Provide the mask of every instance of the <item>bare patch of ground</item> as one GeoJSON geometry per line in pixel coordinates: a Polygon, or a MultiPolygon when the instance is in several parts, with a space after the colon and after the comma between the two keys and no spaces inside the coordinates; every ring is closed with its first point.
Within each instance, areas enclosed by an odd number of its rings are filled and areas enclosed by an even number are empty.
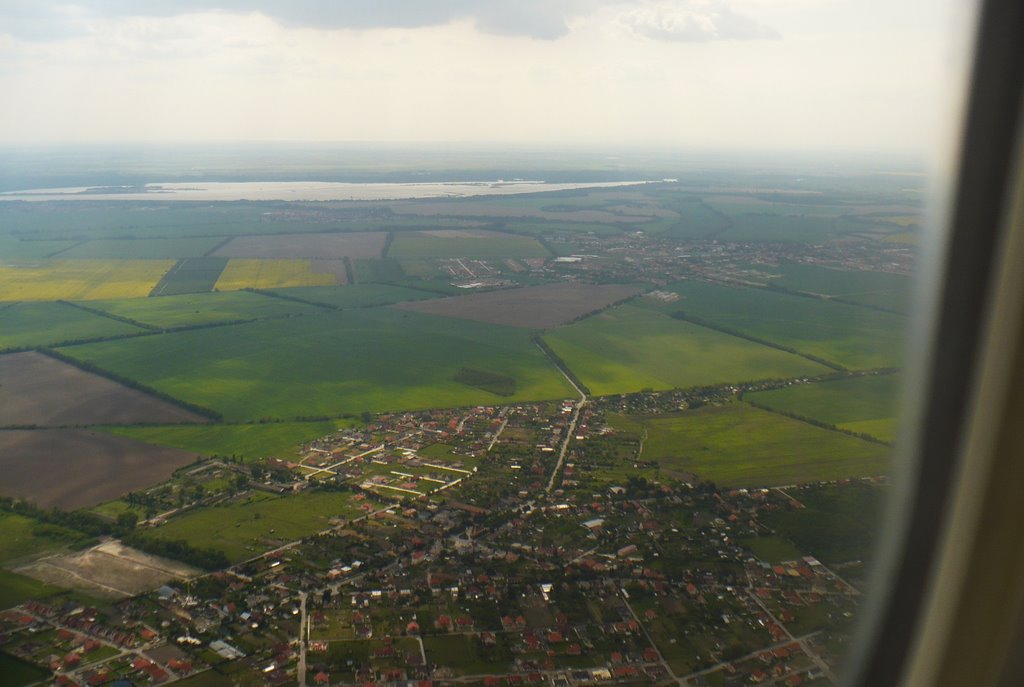
{"type": "Polygon", "coordinates": [[[30,351],[0,356],[0,426],[28,425],[53,426],[95,424],[109,424],[205,422],[210,420],[178,406],[39,353],[30,351]]]}
{"type": "Polygon", "coordinates": [[[284,259],[340,259],[344,257],[357,258],[377,258],[381,257],[387,236],[386,232],[353,232],[351,233],[302,233],[282,235],[249,235],[235,237],[215,251],[212,255],[221,257],[238,258],[284,259]]]}
{"type": "Polygon", "coordinates": [[[44,558],[17,569],[17,572],[56,586],[80,590],[94,596],[111,599],[120,599],[150,590],[172,581],[185,579],[197,575],[200,571],[182,563],[150,555],[112,540],[83,551],[44,558]]]}
{"type": "Polygon", "coordinates": [[[176,469],[194,462],[199,455],[177,449],[153,446],[135,440],[82,429],[50,429],[46,430],[0,430],[0,495],[25,498],[43,507],[57,507],[67,510],[89,507],[117,498],[130,491],[150,486],[168,479],[176,469]]]}
{"type": "Polygon", "coordinates": [[[491,323],[538,329],[555,327],[639,293],[640,289],[626,285],[549,284],[540,286],[519,288],[397,304],[391,307],[429,314],[467,319],[491,323]]]}

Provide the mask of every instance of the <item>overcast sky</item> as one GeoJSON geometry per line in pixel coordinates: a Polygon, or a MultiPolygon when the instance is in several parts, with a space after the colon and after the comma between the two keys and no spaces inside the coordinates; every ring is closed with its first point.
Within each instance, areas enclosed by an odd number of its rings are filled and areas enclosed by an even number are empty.
{"type": "Polygon", "coordinates": [[[952,11],[955,0],[508,0],[85,0],[0,0],[0,143],[234,141],[443,141],[560,144],[634,144],[734,150],[859,150],[916,154],[932,145],[957,94],[958,64],[949,36],[969,34],[969,22],[952,11]]]}

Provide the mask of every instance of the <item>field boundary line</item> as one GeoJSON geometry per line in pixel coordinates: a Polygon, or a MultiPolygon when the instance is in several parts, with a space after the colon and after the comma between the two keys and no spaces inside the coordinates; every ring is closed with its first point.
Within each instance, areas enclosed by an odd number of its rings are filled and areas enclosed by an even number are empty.
{"type": "Polygon", "coordinates": [[[211,257],[213,253],[222,248],[232,241],[237,236],[227,236],[220,242],[214,246],[204,253],[201,257],[211,257]]]}
{"type": "Polygon", "coordinates": [[[160,327],[144,323],[127,317],[121,316],[74,302],[62,299],[59,299],[55,302],[99,316],[103,317],[151,331],[161,331],[160,327]]]}
{"type": "Polygon", "coordinates": [[[757,409],[802,422],[819,428],[857,438],[871,443],[875,443],[892,448],[895,445],[891,442],[888,442],[866,433],[857,433],[820,420],[788,411],[783,411],[775,409],[747,399],[743,399],[742,401],[757,409]]]}

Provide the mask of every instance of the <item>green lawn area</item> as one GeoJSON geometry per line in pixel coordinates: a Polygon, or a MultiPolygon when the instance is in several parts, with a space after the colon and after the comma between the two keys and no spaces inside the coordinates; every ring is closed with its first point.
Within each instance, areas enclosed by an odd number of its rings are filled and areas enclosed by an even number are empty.
{"type": "Polygon", "coordinates": [[[797,414],[860,433],[865,433],[888,442],[894,440],[897,428],[897,406],[902,380],[900,374],[858,377],[808,384],[746,394],[743,398],[775,410],[797,414]]]}
{"type": "Polygon", "coordinates": [[[854,369],[864,369],[900,366],[907,318],[896,314],[763,289],[719,285],[687,280],[669,288],[684,297],[671,303],[658,303],[643,298],[643,306],[699,319],[711,325],[791,348],[854,369]]]}
{"type": "Polygon", "coordinates": [[[289,460],[297,457],[296,450],[302,444],[330,433],[341,428],[352,426],[352,421],[338,419],[314,422],[297,422],[238,424],[168,425],[107,427],[103,429],[109,433],[132,438],[156,445],[174,447],[207,455],[236,456],[246,459],[273,457],[289,460]]]}
{"type": "Polygon", "coordinates": [[[739,540],[739,544],[750,551],[761,560],[774,564],[782,562],[800,559],[804,554],[785,538],[774,536],[763,536],[754,538],[739,540]]]}
{"type": "Polygon", "coordinates": [[[330,518],[348,518],[361,513],[352,503],[350,494],[337,492],[310,492],[280,497],[252,491],[247,497],[227,504],[201,508],[172,519],[164,525],[144,532],[146,537],[175,540],[182,539],[197,547],[221,550],[234,562],[246,559],[285,543],[293,541],[328,528],[330,518]]]}
{"type": "Polygon", "coordinates": [[[784,378],[819,374],[827,371],[826,367],[792,354],[670,317],[653,309],[629,305],[623,305],[546,333],[544,339],[578,377],[597,395],[615,394],[639,391],[646,388],[658,390],[774,378],[784,378]]]}
{"type": "Polygon", "coordinates": [[[42,583],[29,577],[5,570],[0,570],[0,609],[9,608],[30,599],[42,599],[60,593],[65,590],[42,583]]]}
{"type": "Polygon", "coordinates": [[[312,287],[300,287],[271,290],[275,293],[316,303],[321,303],[343,309],[383,305],[405,301],[437,298],[437,294],[404,287],[381,284],[358,284],[354,285],[312,287]]]}
{"type": "Polygon", "coordinates": [[[439,635],[423,637],[423,642],[428,664],[436,664],[450,667],[456,675],[472,675],[502,673],[510,669],[511,657],[500,644],[492,649],[484,648],[477,636],[461,635],[439,635]]]}
{"type": "Polygon", "coordinates": [[[575,393],[522,329],[381,308],[263,321],[235,326],[201,329],[61,349],[65,354],[84,360],[182,399],[220,411],[230,421],[275,417],[284,419],[333,417],[370,411],[450,407],[510,401],[567,398],[575,393]],[[511,377],[516,381],[516,393],[508,398],[456,382],[454,376],[465,366],[511,377]]]}
{"type": "Polygon", "coordinates": [[[140,328],[85,311],[66,304],[54,302],[26,302],[0,307],[0,349],[46,345],[68,341],[99,338],[145,331],[140,328]]]}
{"type": "Polygon", "coordinates": [[[543,258],[551,256],[549,251],[533,237],[500,232],[444,230],[426,232],[397,232],[386,256],[393,259],[411,258],[495,258],[502,257],[543,258]]]}
{"type": "Polygon", "coordinates": [[[63,252],[61,257],[71,258],[159,259],[166,258],[190,258],[201,257],[219,245],[224,240],[219,237],[207,237],[205,238],[162,238],[138,239],[100,239],[87,241],[63,252]]]}
{"type": "Polygon", "coordinates": [[[770,283],[789,289],[839,297],[853,302],[905,312],[909,311],[912,288],[912,277],[900,274],[858,270],[840,270],[818,265],[788,263],[761,269],[777,276],[770,283]]]}
{"type": "Polygon", "coordinates": [[[88,306],[149,325],[165,328],[244,320],[314,312],[314,307],[243,291],[189,294],[169,296],[101,301],[89,301],[88,306]]]}
{"type": "Polygon", "coordinates": [[[0,564],[7,564],[20,559],[29,558],[46,552],[63,549],[86,540],[86,536],[78,532],[55,525],[40,522],[21,515],[3,512],[0,516],[0,564]]]}
{"type": "Polygon", "coordinates": [[[890,451],[887,447],[755,408],[738,402],[722,407],[706,407],[671,415],[645,416],[610,416],[611,424],[633,432],[639,427],[648,431],[640,458],[658,461],[661,469],[690,472],[723,486],[760,487],[883,474],[888,471],[890,451]]]}

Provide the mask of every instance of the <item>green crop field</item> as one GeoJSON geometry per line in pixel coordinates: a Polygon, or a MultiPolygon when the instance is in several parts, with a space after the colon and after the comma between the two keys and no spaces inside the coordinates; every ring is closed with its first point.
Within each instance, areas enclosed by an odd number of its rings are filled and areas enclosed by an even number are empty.
{"type": "Polygon", "coordinates": [[[296,459],[298,447],[302,444],[353,424],[346,420],[330,420],[315,422],[295,422],[227,425],[221,424],[106,427],[105,431],[156,445],[172,447],[207,455],[236,456],[245,459],[257,459],[265,457],[274,457],[284,459],[296,459]]]}
{"type": "Polygon", "coordinates": [[[63,303],[41,302],[37,303],[17,303],[0,309],[0,349],[38,346],[76,340],[99,338],[142,332],[140,328],[88,312],[63,303]]]}
{"type": "Polygon", "coordinates": [[[642,301],[645,306],[698,319],[711,325],[767,341],[853,369],[866,369],[898,366],[901,362],[906,318],[896,314],[763,289],[717,285],[694,281],[676,283],[670,289],[684,297],[671,303],[653,303],[649,298],[642,301]]]}
{"type": "Polygon", "coordinates": [[[70,347],[61,352],[153,387],[170,395],[221,411],[228,420],[329,417],[373,411],[450,407],[504,401],[552,399],[574,396],[574,391],[530,340],[528,330],[381,308],[257,322],[70,347]],[[505,397],[458,383],[453,377],[465,366],[511,377],[517,383],[514,396],[505,397]]]}
{"type": "Polygon", "coordinates": [[[228,262],[227,258],[213,257],[198,257],[179,260],[163,277],[154,287],[149,295],[162,296],[208,292],[212,290],[228,262]]]}
{"type": "Polygon", "coordinates": [[[314,307],[248,292],[232,292],[187,294],[158,297],[89,302],[88,306],[122,317],[161,328],[167,328],[221,322],[229,322],[296,314],[306,314],[317,311],[314,307]]]}
{"type": "Polygon", "coordinates": [[[475,230],[438,230],[426,232],[403,232],[397,234],[387,254],[388,258],[488,258],[505,257],[538,258],[550,257],[550,253],[535,238],[500,232],[487,232],[475,230]]]}
{"type": "Polygon", "coordinates": [[[18,658],[4,653],[0,653],[0,687],[21,687],[41,682],[52,674],[50,672],[18,658]]]}
{"type": "Polygon", "coordinates": [[[11,237],[0,236],[0,255],[7,259],[37,259],[46,258],[71,247],[75,245],[75,241],[24,240],[11,237]]]}
{"type": "Polygon", "coordinates": [[[61,253],[60,258],[169,259],[201,257],[221,243],[223,239],[219,237],[210,237],[206,238],[182,238],[170,239],[166,238],[144,239],[101,239],[88,241],[77,245],[61,253]]]}
{"type": "Polygon", "coordinates": [[[24,516],[5,512],[0,514],[0,564],[7,564],[20,559],[30,558],[49,551],[61,550],[79,543],[86,539],[85,535],[59,526],[40,522],[24,516]]]}
{"type": "Polygon", "coordinates": [[[758,487],[875,475],[888,472],[890,451],[887,447],[755,408],[745,404],[733,404],[722,407],[706,407],[670,416],[628,417],[611,416],[612,425],[631,431],[647,431],[640,458],[658,461],[660,469],[694,474],[723,486],[758,487]]]}
{"type": "Polygon", "coordinates": [[[897,427],[896,410],[902,382],[900,375],[879,375],[852,378],[793,386],[780,389],[749,393],[743,398],[772,409],[811,418],[852,431],[863,432],[887,441],[894,440],[897,427]]]}
{"type": "Polygon", "coordinates": [[[5,570],[0,570],[0,609],[5,609],[22,603],[30,599],[41,600],[60,593],[64,590],[43,583],[31,578],[5,570]]]}
{"type": "Polygon", "coordinates": [[[908,312],[912,293],[912,277],[906,275],[871,271],[841,270],[810,264],[787,263],[782,265],[761,269],[780,276],[769,282],[788,289],[839,297],[852,302],[904,312],[908,312]]]}
{"type": "Polygon", "coordinates": [[[300,287],[284,289],[276,289],[271,292],[291,298],[295,298],[315,303],[320,303],[342,309],[384,305],[398,302],[438,297],[437,294],[402,287],[383,284],[357,284],[353,285],[317,287],[300,287]]]}
{"type": "Polygon", "coordinates": [[[544,339],[569,367],[595,394],[604,395],[639,391],[646,388],[662,390],[759,379],[819,374],[828,371],[826,367],[795,355],[675,319],[651,309],[629,305],[623,305],[546,333],[544,339]]]}
{"type": "Polygon", "coordinates": [[[0,262],[0,301],[39,300],[92,300],[125,297],[145,296],[173,265],[171,260],[54,260],[0,262]]]}
{"type": "Polygon", "coordinates": [[[234,562],[250,558],[262,552],[329,528],[332,518],[348,519],[362,513],[351,501],[351,494],[340,492],[307,492],[295,495],[280,497],[254,491],[245,498],[228,504],[201,508],[172,519],[164,525],[144,532],[147,538],[175,540],[184,539],[194,546],[221,550],[234,562]]]}

